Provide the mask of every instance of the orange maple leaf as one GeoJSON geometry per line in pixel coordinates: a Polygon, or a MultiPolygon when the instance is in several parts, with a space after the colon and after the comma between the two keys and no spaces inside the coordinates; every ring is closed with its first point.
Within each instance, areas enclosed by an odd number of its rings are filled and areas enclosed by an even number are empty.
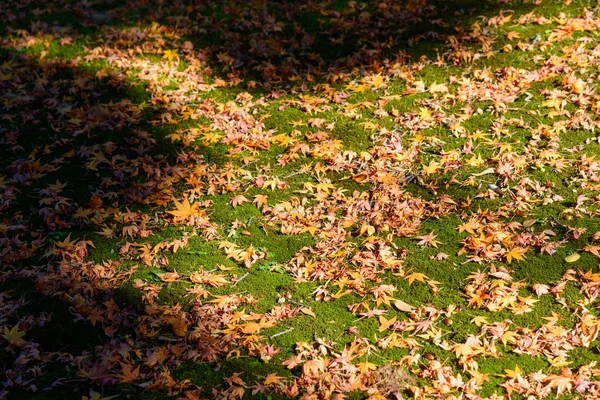
{"type": "Polygon", "coordinates": [[[200,211],[198,203],[190,204],[189,200],[186,198],[181,202],[176,201],[178,200],[174,200],[176,208],[175,210],[168,211],[168,213],[180,219],[187,219],[193,216],[200,215],[200,211]]]}

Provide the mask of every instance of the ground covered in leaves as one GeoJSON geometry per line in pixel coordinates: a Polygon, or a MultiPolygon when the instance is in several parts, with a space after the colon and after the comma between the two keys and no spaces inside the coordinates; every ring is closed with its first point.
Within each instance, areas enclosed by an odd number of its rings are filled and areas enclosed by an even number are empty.
{"type": "Polygon", "coordinates": [[[599,342],[600,170],[599,116],[600,12],[589,1],[365,1],[23,0],[0,3],[0,268],[0,398],[61,399],[162,398],[445,399],[482,399],[599,398],[600,392],[599,342]]]}

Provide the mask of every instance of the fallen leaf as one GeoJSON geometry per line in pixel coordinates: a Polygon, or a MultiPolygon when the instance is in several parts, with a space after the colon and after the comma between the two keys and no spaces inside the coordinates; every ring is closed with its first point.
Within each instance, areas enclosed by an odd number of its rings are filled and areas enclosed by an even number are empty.
{"type": "Polygon", "coordinates": [[[405,312],[410,312],[416,309],[417,308],[401,300],[400,300],[397,299],[393,301],[393,305],[399,310],[405,312]]]}

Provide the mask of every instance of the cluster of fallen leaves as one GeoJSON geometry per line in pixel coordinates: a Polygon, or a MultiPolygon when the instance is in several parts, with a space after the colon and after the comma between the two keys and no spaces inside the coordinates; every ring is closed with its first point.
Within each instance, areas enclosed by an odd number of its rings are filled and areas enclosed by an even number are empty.
{"type": "MultiPolygon", "coordinates": [[[[600,97],[595,90],[593,68],[600,60],[597,41],[600,19],[589,9],[548,19],[535,10],[515,16],[505,11],[442,35],[436,28],[449,28],[438,6],[415,1],[350,2],[342,11],[322,2],[229,2],[222,18],[203,2],[143,5],[131,15],[118,8],[100,10],[101,1],[65,2],[24,1],[13,7],[0,4],[0,15],[8,24],[0,40],[0,136],[2,167],[0,174],[0,284],[22,282],[37,295],[58,298],[76,323],[97,327],[103,339],[82,351],[47,351],[35,335],[52,321],[53,310],[27,313],[28,295],[10,289],[0,293],[0,341],[4,359],[1,398],[19,390],[39,391],[68,386],[74,378],[99,387],[120,382],[189,399],[207,396],[229,400],[268,392],[309,399],[342,397],[357,390],[372,398],[478,398],[490,375],[479,371],[482,360],[512,353],[547,360],[548,369],[526,373],[516,365],[498,376],[506,394],[537,398],[565,394],[590,398],[600,397],[600,370],[593,361],[572,368],[571,350],[594,347],[600,328],[596,313],[600,276],[586,269],[568,269],[560,280],[547,284],[514,279],[513,274],[533,254],[551,258],[568,244],[587,237],[581,251],[598,257],[600,236],[572,222],[598,216],[600,163],[585,147],[596,143],[600,97]],[[302,248],[280,268],[299,285],[314,282],[313,300],[327,302],[344,301],[357,320],[371,320],[378,328],[375,336],[363,335],[357,327],[346,326],[350,340],[340,346],[334,339],[318,337],[296,343],[292,357],[281,358],[264,331],[300,315],[319,318],[310,308],[285,298],[265,312],[253,311],[262,293],[236,293],[234,287],[242,278],[226,266],[183,273],[168,268],[171,256],[197,240],[215,243],[225,257],[248,269],[269,256],[265,249],[235,243],[236,230],[251,235],[239,220],[229,229],[210,220],[216,196],[227,196],[230,208],[256,206],[271,234],[311,236],[316,244],[302,248]],[[440,248],[432,263],[448,259],[440,233],[423,228],[426,222],[459,218],[455,239],[462,247],[454,255],[476,266],[460,288],[466,305],[411,304],[398,287],[421,285],[434,297],[444,295],[444,285],[408,263],[409,250],[397,243],[404,237],[423,251],[440,248]],[[290,369],[289,377],[272,373],[250,383],[240,370],[212,389],[176,377],[173,372],[185,362],[220,364],[239,357],[251,357],[290,369]],[[343,117],[370,135],[369,149],[357,152],[345,144],[338,128],[343,117]],[[566,311],[545,316],[538,326],[519,326],[517,316],[535,312],[536,303],[549,298],[566,311]],[[412,59],[397,47],[400,39],[413,46],[432,39],[439,44],[438,60],[412,59]],[[291,123],[293,129],[269,128],[268,106],[281,112],[292,109],[306,118],[291,123]],[[454,316],[478,312],[470,321],[480,331],[463,339],[449,335],[454,316]],[[528,68],[479,66],[476,62],[515,52],[530,63],[528,68]],[[547,36],[527,38],[511,30],[501,42],[497,31],[507,25],[547,28],[547,36]],[[161,301],[161,290],[185,282],[189,305],[161,301]],[[540,175],[570,173],[574,201],[551,180],[540,175]],[[141,295],[139,305],[119,301],[116,293],[126,282],[141,295]],[[424,68],[461,67],[432,83],[422,80],[424,68]],[[49,365],[61,367],[66,376],[43,388],[38,385],[49,365]],[[77,17],[82,30],[48,21],[63,12],[77,17]],[[298,22],[303,15],[320,15],[318,37],[298,22]],[[118,253],[98,259],[94,256],[105,239],[118,244],[118,253]],[[156,283],[133,277],[139,268],[159,268],[156,283]],[[403,353],[381,368],[373,357],[398,348],[403,353]],[[538,208],[560,205],[560,213],[542,221],[534,217],[538,208]],[[571,132],[586,132],[586,141],[566,148],[562,141],[571,132]],[[494,120],[483,131],[465,127],[485,114],[494,120]],[[432,30],[403,37],[404,28],[428,22],[432,30]],[[226,162],[215,163],[206,148],[223,147],[226,162]],[[396,101],[415,94],[414,108],[398,110],[396,101]],[[233,87],[236,94],[223,102],[212,94],[233,87]],[[54,56],[57,46],[72,49],[72,58],[54,56]],[[288,199],[272,202],[268,196],[291,189],[288,199]],[[323,42],[344,56],[327,59],[323,42]],[[133,87],[143,88],[143,99],[134,100],[133,87]],[[580,296],[575,302],[565,293],[574,287],[580,296]],[[453,197],[451,187],[474,194],[453,197]],[[526,108],[531,99],[540,97],[539,108],[526,108]],[[456,362],[450,366],[439,354],[451,354],[456,362]],[[262,161],[274,148],[274,165],[262,161]],[[155,127],[169,131],[160,138],[155,127]],[[489,321],[504,311],[501,321],[489,321]],[[339,118],[327,120],[332,110],[339,118]],[[193,38],[211,38],[208,44],[193,38]]],[[[581,256],[573,252],[564,261],[575,264],[581,256]]],[[[124,9],[136,9],[137,2],[128,1],[124,9]]]]}

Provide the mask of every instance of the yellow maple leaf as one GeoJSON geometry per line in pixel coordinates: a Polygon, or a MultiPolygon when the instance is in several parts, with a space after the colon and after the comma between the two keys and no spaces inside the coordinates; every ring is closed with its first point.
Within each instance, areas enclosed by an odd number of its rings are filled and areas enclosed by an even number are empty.
{"type": "Polygon", "coordinates": [[[474,380],[477,385],[481,386],[484,382],[489,381],[489,374],[480,373],[479,371],[473,370],[468,370],[467,372],[472,376],[472,380],[474,380]]]}
{"type": "Polygon", "coordinates": [[[467,165],[475,167],[483,165],[485,162],[481,156],[482,155],[474,155],[468,160],[466,162],[467,165]]]}
{"type": "Polygon", "coordinates": [[[202,134],[201,138],[203,147],[204,146],[208,146],[215,143],[219,142],[220,140],[223,136],[217,133],[211,132],[207,132],[203,134],[202,134]]]}
{"type": "Polygon", "coordinates": [[[362,125],[364,130],[375,130],[379,129],[379,127],[378,125],[371,122],[363,122],[365,123],[361,123],[358,125],[362,125]]]}
{"type": "Polygon", "coordinates": [[[511,263],[513,259],[518,260],[524,260],[524,254],[527,250],[526,248],[514,247],[509,252],[505,254],[506,260],[509,263],[511,263]]]}
{"type": "Polygon", "coordinates": [[[504,372],[507,374],[503,376],[505,376],[514,379],[520,376],[522,372],[518,366],[519,365],[516,365],[514,370],[505,369],[504,372]]]}
{"type": "Polygon", "coordinates": [[[408,281],[409,285],[413,285],[411,284],[415,281],[423,282],[424,284],[427,278],[428,280],[428,278],[425,274],[421,273],[417,273],[415,272],[405,277],[408,281]]]}
{"type": "Polygon", "coordinates": [[[166,60],[171,61],[174,59],[178,58],[178,55],[176,51],[174,50],[164,50],[162,59],[168,59],[166,60]]]}
{"type": "Polygon", "coordinates": [[[394,317],[388,320],[383,316],[379,316],[380,327],[379,328],[379,332],[382,332],[386,330],[396,322],[397,318],[398,317],[394,317]]]}
{"type": "Polygon", "coordinates": [[[507,331],[500,337],[501,342],[505,345],[508,343],[516,343],[519,337],[519,335],[515,332],[511,331],[507,331]]]}
{"type": "Polygon", "coordinates": [[[554,367],[562,367],[570,364],[573,362],[565,361],[564,356],[560,355],[550,360],[549,359],[550,364],[554,367]]]}
{"type": "Polygon", "coordinates": [[[441,165],[441,164],[435,161],[431,161],[429,165],[427,166],[423,166],[423,172],[428,175],[431,175],[436,173],[439,169],[441,165]]]}
{"type": "Polygon", "coordinates": [[[0,336],[9,342],[9,344],[15,347],[20,347],[24,346],[27,342],[22,339],[26,332],[19,330],[19,324],[17,323],[13,328],[9,329],[4,325],[4,333],[0,336]]]}
{"type": "Polygon", "coordinates": [[[432,117],[432,113],[431,110],[425,107],[419,107],[419,116],[421,120],[425,120],[430,118],[432,117]]]}
{"type": "Polygon", "coordinates": [[[489,321],[483,316],[477,316],[470,320],[470,322],[475,324],[478,328],[479,327],[483,324],[489,324],[489,321]]]}
{"type": "Polygon", "coordinates": [[[542,104],[543,107],[554,108],[556,108],[558,111],[565,103],[565,102],[559,99],[549,99],[545,101],[542,104]]]}
{"type": "Polygon", "coordinates": [[[281,134],[276,136],[272,137],[272,142],[283,147],[288,147],[290,144],[295,142],[295,139],[294,139],[290,137],[285,134],[281,134]]]}
{"type": "Polygon", "coordinates": [[[375,88],[379,88],[382,86],[384,86],[385,88],[386,82],[385,77],[384,77],[380,74],[376,74],[371,77],[371,82],[373,87],[375,88]]]}
{"type": "Polygon", "coordinates": [[[366,86],[362,84],[358,85],[357,85],[351,89],[353,90],[351,91],[355,92],[364,93],[366,89],[366,86]]]}

